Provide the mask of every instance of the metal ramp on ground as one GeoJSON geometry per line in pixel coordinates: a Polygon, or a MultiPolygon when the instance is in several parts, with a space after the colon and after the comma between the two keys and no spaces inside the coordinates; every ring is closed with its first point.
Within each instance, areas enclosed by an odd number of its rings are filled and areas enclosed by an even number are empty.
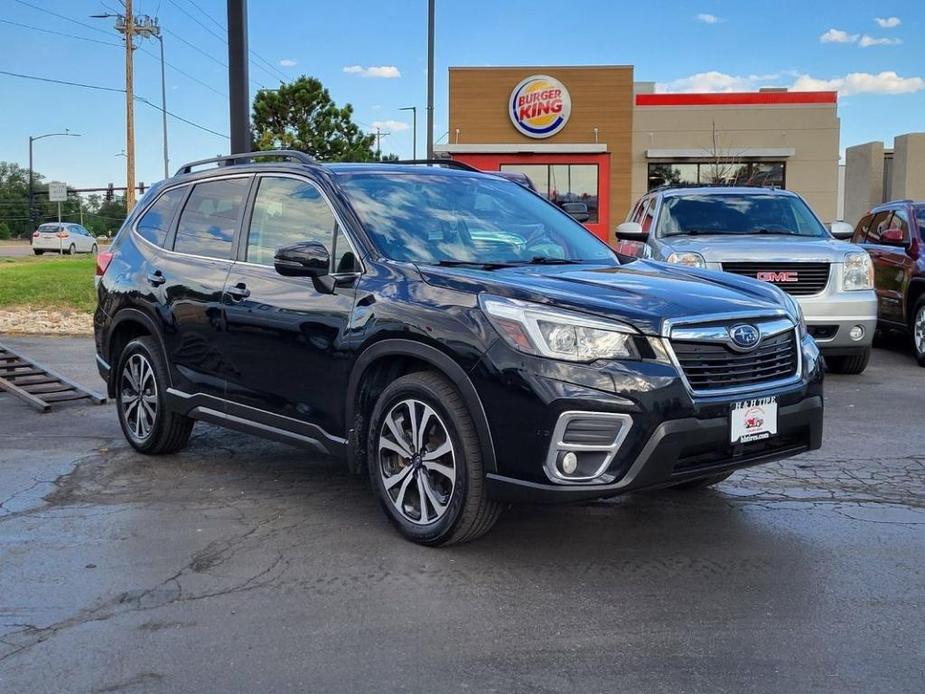
{"type": "Polygon", "coordinates": [[[18,397],[40,412],[48,412],[53,404],[68,401],[87,399],[96,404],[104,404],[107,398],[90,390],[54,371],[36,363],[0,343],[0,391],[6,391],[18,397]]]}

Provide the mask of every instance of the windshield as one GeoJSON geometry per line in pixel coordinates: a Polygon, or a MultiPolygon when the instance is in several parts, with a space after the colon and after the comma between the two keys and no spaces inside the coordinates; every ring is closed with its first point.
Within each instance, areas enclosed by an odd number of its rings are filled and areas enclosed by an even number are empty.
{"type": "Polygon", "coordinates": [[[341,185],[372,239],[383,254],[391,259],[429,264],[472,264],[499,265],[551,262],[588,262],[618,265],[618,260],[611,249],[574,220],[520,185],[497,177],[389,172],[345,174],[341,178],[341,185]]]}
{"type": "Polygon", "coordinates": [[[796,197],[779,195],[745,194],[694,194],[666,197],[661,208],[657,230],[658,236],[669,236],[699,234],[773,234],[823,238],[827,236],[826,230],[802,200],[796,197]]]}

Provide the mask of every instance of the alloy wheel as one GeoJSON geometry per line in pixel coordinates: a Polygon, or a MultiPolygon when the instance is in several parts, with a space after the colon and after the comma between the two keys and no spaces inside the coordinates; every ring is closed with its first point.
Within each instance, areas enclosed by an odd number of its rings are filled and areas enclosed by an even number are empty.
{"type": "Polygon", "coordinates": [[[925,305],[919,307],[916,316],[914,324],[913,333],[915,347],[917,354],[921,355],[925,354],[925,305]]]}
{"type": "Polygon", "coordinates": [[[149,436],[155,424],[157,413],[157,385],[152,365],[144,355],[136,353],[131,355],[123,368],[120,385],[120,404],[126,427],[136,440],[143,441],[149,436]]]}
{"type": "Polygon", "coordinates": [[[378,442],[378,468],[383,487],[394,508],[407,520],[418,525],[429,525],[443,517],[454,492],[456,479],[456,463],[454,447],[445,423],[432,407],[419,400],[406,399],[399,402],[388,411],[383,419],[378,442]]]}

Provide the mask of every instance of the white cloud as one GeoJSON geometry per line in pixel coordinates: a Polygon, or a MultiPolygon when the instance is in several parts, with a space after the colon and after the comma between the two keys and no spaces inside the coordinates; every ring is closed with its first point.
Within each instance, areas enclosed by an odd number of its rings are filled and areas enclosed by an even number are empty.
{"type": "Polygon", "coordinates": [[[901,24],[900,18],[893,16],[887,18],[883,18],[877,17],[874,21],[882,28],[895,28],[901,24]]]}
{"type": "Polygon", "coordinates": [[[723,19],[715,15],[707,13],[701,13],[696,16],[696,19],[699,21],[708,24],[716,24],[724,21],[723,19]]]}
{"type": "Polygon", "coordinates": [[[376,121],[371,124],[373,130],[380,129],[384,131],[397,132],[409,130],[411,126],[407,123],[389,119],[390,120],[376,121]]]}
{"type": "Polygon", "coordinates": [[[859,45],[862,47],[867,47],[881,45],[898,45],[902,43],[902,40],[898,38],[876,38],[865,34],[860,38],[859,45]]]}
{"type": "Polygon", "coordinates": [[[782,73],[763,75],[733,75],[716,71],[709,71],[692,75],[656,85],[657,92],[725,92],[752,91],[764,86],[772,86],[773,82],[786,78],[794,80],[789,84],[778,84],[794,91],[837,91],[841,97],[859,94],[900,94],[917,92],[925,89],[925,80],[921,77],[901,77],[894,71],[885,71],[877,74],[865,73],[851,73],[844,76],[827,79],[817,78],[807,74],[782,73]]]}
{"type": "Polygon", "coordinates": [[[777,74],[755,75],[732,75],[716,71],[709,71],[692,75],[656,85],[657,92],[729,92],[750,91],[777,79],[781,76],[777,74]]]}
{"type": "Polygon", "coordinates": [[[917,92],[925,89],[925,80],[921,77],[901,77],[894,71],[884,71],[877,74],[865,73],[850,73],[844,76],[830,79],[820,79],[807,75],[800,75],[790,88],[795,91],[837,90],[840,96],[847,96],[859,94],[901,94],[917,92]]]}
{"type": "Polygon", "coordinates": [[[850,34],[847,32],[839,29],[831,28],[830,29],[821,35],[820,35],[819,40],[823,43],[853,43],[857,42],[859,38],[859,34],[850,34]]]}
{"type": "Polygon", "coordinates": [[[293,59],[287,58],[279,60],[279,64],[284,67],[293,67],[297,65],[297,61],[293,59]]]}
{"type": "Polygon", "coordinates": [[[394,66],[370,66],[366,67],[359,65],[351,65],[343,67],[343,72],[349,74],[354,74],[368,78],[381,78],[388,79],[399,78],[401,75],[400,70],[394,66]]]}

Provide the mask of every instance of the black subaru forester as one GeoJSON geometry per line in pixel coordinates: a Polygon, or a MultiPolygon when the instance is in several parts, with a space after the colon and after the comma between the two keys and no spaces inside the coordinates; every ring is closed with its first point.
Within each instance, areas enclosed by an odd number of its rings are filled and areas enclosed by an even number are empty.
{"type": "Polygon", "coordinates": [[[273,151],[194,162],[149,190],[98,263],[99,303],[95,316],[97,360],[129,443],[142,454],[172,453],[184,448],[196,419],[342,456],[353,472],[366,471],[388,517],[405,537],[431,546],[471,540],[490,530],[504,502],[585,500],[659,487],[693,488],[718,482],[737,469],[798,454],[821,446],[823,408],[821,363],[797,306],[787,295],[766,283],[727,274],[620,257],[559,208],[519,184],[459,165],[321,164],[298,152],[273,151]]]}

